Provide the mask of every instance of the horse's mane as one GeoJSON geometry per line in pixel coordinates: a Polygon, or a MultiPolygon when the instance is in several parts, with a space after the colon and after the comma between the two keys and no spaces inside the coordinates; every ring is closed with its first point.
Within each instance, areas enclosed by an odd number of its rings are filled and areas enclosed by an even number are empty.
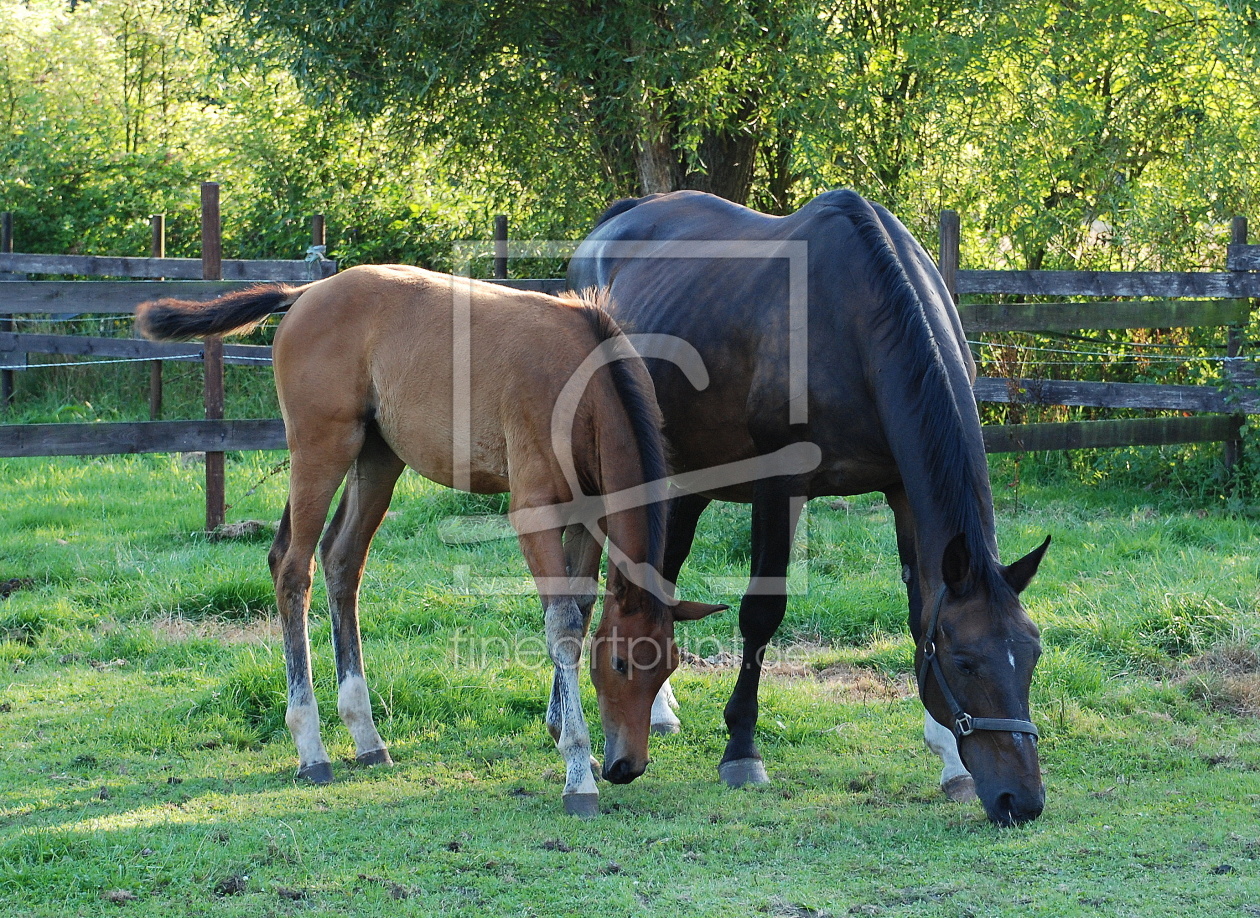
{"type": "MultiPolygon", "coordinates": [[[[606,292],[588,291],[574,299],[574,306],[585,317],[598,343],[609,341],[619,342],[618,359],[608,362],[607,369],[630,423],[638,449],[644,483],[665,480],[668,474],[661,415],[650,380],[637,354],[626,339],[621,328],[611,314],[606,292]]],[[[666,503],[658,502],[645,505],[644,509],[647,519],[647,563],[657,570],[662,567],[665,543],[666,503]]],[[[665,608],[661,603],[660,614],[664,614],[665,608]]]]}
{"type": "Polygon", "coordinates": [[[958,392],[945,365],[940,344],[932,328],[922,300],[893,247],[887,230],[870,203],[853,191],[846,190],[829,196],[829,203],[839,208],[850,220],[859,238],[869,248],[876,289],[882,291],[876,325],[883,329],[883,342],[897,354],[897,363],[906,370],[906,410],[918,425],[930,487],[949,525],[965,535],[974,582],[986,585],[991,595],[1000,596],[1011,590],[1000,573],[995,547],[988,538],[992,525],[981,517],[982,481],[987,481],[987,467],[966,435],[967,422],[960,409],[960,399],[973,399],[972,391],[958,392]]]}

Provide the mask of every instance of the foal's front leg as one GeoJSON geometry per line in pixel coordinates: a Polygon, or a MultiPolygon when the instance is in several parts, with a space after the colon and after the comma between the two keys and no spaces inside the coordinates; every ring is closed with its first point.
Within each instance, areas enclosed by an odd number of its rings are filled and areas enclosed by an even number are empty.
{"type": "Polygon", "coordinates": [[[579,677],[582,645],[589,620],[589,604],[584,612],[580,601],[588,596],[593,604],[593,589],[588,591],[570,578],[559,530],[519,535],[521,547],[538,587],[544,608],[546,641],[549,655],[555,667],[552,694],[547,713],[547,725],[565,762],[566,776],[563,798],[566,813],[586,817],[598,814],[598,792],[592,772],[591,741],[582,710],[579,677]]]}

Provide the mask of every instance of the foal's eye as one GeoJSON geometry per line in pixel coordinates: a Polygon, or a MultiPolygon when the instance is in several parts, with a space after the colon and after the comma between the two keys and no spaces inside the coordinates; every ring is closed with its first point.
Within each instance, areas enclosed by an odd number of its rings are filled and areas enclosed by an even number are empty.
{"type": "Polygon", "coordinates": [[[612,665],[615,671],[622,675],[626,675],[628,671],[628,664],[626,660],[622,658],[614,656],[612,659],[612,665]]]}

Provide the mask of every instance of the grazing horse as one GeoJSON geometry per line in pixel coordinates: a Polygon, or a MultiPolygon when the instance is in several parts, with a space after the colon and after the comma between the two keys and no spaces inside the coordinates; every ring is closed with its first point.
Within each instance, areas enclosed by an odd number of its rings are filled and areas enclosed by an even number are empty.
{"type": "Polygon", "coordinates": [[[605,772],[627,781],[646,769],[648,726],[653,699],[678,660],[673,638],[674,619],[697,618],[725,607],[673,602],[659,582],[665,510],[659,492],[665,479],[658,413],[644,366],[607,314],[593,306],[400,266],[362,266],[305,286],[264,285],[203,303],[161,300],[139,306],[136,323],[148,338],[177,339],[244,331],[274,311],[289,307],[273,341],[274,373],[292,461],[288,500],[269,557],[283,633],[288,685],[287,722],[299,753],[299,776],[319,784],[333,780],[312,686],[307,619],[317,543],[328,587],[338,685],[338,711],[354,740],[358,763],[390,764],[390,756],[375,726],[362,663],[357,596],[368,551],[405,465],[432,481],[481,493],[511,491],[511,518],[545,610],[546,640],[556,670],[545,721],[566,763],[565,810],[584,816],[598,811],[589,736],[581,709],[577,668],[594,601],[606,526],[611,562],[593,664],[608,745],[605,772]],[[342,482],[346,483],[334,518],[324,527],[330,503],[342,482]],[[607,495],[628,498],[615,507],[604,502],[607,495]]]}
{"type": "Polygon", "coordinates": [[[931,718],[949,730],[990,820],[1001,825],[1036,819],[1045,804],[1035,729],[1029,718],[1029,687],[1040,649],[1038,631],[1017,599],[1035,572],[1049,541],[1009,567],[999,563],[990,486],[979,418],[971,387],[976,372],[953,301],[931,259],[896,217],[849,190],[824,193],[790,216],[770,217],[704,193],[680,192],[623,201],[611,207],[574,255],[568,275],[571,289],[607,288],[619,323],[636,334],[671,336],[697,349],[713,381],[698,392],[670,361],[649,360],[674,471],[688,482],[671,503],[663,577],[673,583],[691,547],[699,516],[712,499],[752,502],[752,577],[738,614],[745,649],[738,679],[725,712],[730,737],[718,771],[730,786],[768,781],[754,738],[762,655],[785,614],[788,557],[803,501],[816,496],[883,492],[893,510],[923,704],[931,718]],[[821,455],[811,468],[739,482],[708,473],[800,443],[813,443],[821,455]]]}

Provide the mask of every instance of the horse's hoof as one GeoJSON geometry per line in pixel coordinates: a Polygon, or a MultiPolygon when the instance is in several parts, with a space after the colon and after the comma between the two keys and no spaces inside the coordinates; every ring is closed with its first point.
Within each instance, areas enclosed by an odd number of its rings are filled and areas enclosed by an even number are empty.
{"type": "Polygon", "coordinates": [[[394,764],[386,748],[382,747],[356,756],[356,764],[363,766],[385,765],[390,766],[394,764]]]}
{"type": "Polygon", "coordinates": [[[962,803],[974,801],[978,799],[973,778],[967,774],[954,776],[941,785],[942,790],[951,801],[962,803]]]}
{"type": "Polygon", "coordinates": [[[596,781],[602,780],[602,770],[598,759],[592,755],[590,758],[590,765],[592,776],[596,781]]]}
{"type": "Polygon", "coordinates": [[[332,762],[319,762],[300,767],[297,773],[298,778],[317,785],[324,785],[332,783],[333,779],[332,762]]]}
{"type": "Polygon", "coordinates": [[[651,724],[651,733],[658,735],[669,735],[679,733],[681,729],[681,725],[676,722],[660,722],[651,724]]]}
{"type": "Polygon", "coordinates": [[[600,796],[596,793],[576,793],[562,795],[566,814],[585,819],[593,818],[599,814],[598,800],[600,796]]]}
{"type": "Polygon", "coordinates": [[[718,765],[719,774],[724,783],[733,788],[738,788],[748,784],[757,785],[768,784],[770,779],[764,767],[762,760],[758,758],[744,758],[724,762],[718,765]]]}

